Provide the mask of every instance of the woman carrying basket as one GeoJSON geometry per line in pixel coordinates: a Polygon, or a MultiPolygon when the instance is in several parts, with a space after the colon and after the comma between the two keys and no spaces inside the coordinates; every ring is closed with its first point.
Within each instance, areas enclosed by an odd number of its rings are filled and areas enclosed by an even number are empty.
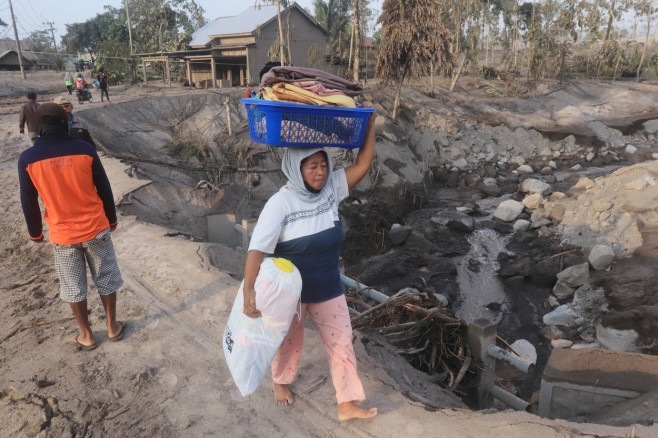
{"type": "Polygon", "coordinates": [[[358,184],[369,171],[375,155],[375,113],[369,118],[364,139],[354,163],[345,168],[334,171],[329,155],[323,148],[286,148],[281,169],[289,181],[268,200],[260,215],[250,243],[244,271],[244,314],[252,318],[260,317],[262,313],[255,307],[256,295],[254,284],[265,254],[288,259],[298,268],[302,277],[301,318],[294,317],[286,336],[271,364],[275,403],[288,406],[294,400],[289,386],[295,379],[303,343],[304,323],[307,313],[313,319],[321,336],[330,365],[330,370],[338,404],[338,418],[342,421],[358,418],[369,418],[377,415],[377,408],[366,409],[355,404],[365,400],[365,393],[357,371],[357,364],[352,342],[352,329],[338,264],[340,247],[344,234],[338,211],[338,204],[349,195],[349,190],[358,184]]]}

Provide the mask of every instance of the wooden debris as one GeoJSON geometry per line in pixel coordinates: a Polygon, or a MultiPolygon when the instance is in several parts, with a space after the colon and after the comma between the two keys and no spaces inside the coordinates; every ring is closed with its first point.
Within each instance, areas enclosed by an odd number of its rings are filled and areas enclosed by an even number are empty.
{"type": "Polygon", "coordinates": [[[347,294],[348,305],[354,306],[352,313],[356,313],[351,319],[353,328],[374,329],[385,336],[388,342],[416,368],[431,375],[436,375],[439,384],[451,391],[455,390],[467,376],[473,362],[468,349],[467,324],[454,316],[450,310],[442,307],[441,303],[430,293],[414,293],[405,288],[384,302],[371,307],[357,291],[348,289],[347,294]]]}

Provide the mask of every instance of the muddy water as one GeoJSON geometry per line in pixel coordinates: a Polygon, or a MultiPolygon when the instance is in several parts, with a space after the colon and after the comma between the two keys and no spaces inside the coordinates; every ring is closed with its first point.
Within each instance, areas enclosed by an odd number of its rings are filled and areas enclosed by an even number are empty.
{"type": "Polygon", "coordinates": [[[471,247],[470,251],[463,257],[458,258],[455,262],[457,266],[457,280],[460,288],[461,298],[455,307],[455,315],[470,324],[478,319],[484,318],[496,323],[500,321],[505,305],[506,297],[504,288],[495,272],[499,267],[496,261],[497,255],[505,250],[509,236],[500,236],[496,231],[489,229],[480,229],[474,231],[468,239],[471,247]]]}

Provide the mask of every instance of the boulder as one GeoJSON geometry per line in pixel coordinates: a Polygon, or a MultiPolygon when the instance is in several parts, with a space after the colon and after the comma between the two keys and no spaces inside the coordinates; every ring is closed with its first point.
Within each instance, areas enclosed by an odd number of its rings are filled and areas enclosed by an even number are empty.
{"type": "Polygon", "coordinates": [[[533,194],[536,193],[542,194],[546,193],[546,194],[550,193],[551,189],[550,185],[540,180],[533,178],[526,178],[521,184],[519,188],[521,192],[533,194]]]}
{"type": "Polygon", "coordinates": [[[596,270],[604,270],[608,269],[611,265],[615,258],[615,252],[610,246],[606,245],[597,245],[592,248],[588,257],[588,261],[592,268],[596,270]]]}
{"type": "Polygon", "coordinates": [[[515,201],[510,199],[502,202],[496,209],[493,215],[496,218],[504,222],[510,222],[516,220],[522,212],[524,207],[521,202],[515,201]]]}

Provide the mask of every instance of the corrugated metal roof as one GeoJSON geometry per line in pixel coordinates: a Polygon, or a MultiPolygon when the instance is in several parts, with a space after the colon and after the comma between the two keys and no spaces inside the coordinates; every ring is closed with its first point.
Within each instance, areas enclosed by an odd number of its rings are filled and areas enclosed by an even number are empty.
{"type": "Polygon", "coordinates": [[[226,17],[221,17],[203,26],[193,33],[190,43],[191,47],[207,46],[211,40],[210,35],[227,35],[245,33],[249,33],[278,15],[276,5],[264,5],[259,7],[254,6],[249,8],[236,16],[226,17]]]}

